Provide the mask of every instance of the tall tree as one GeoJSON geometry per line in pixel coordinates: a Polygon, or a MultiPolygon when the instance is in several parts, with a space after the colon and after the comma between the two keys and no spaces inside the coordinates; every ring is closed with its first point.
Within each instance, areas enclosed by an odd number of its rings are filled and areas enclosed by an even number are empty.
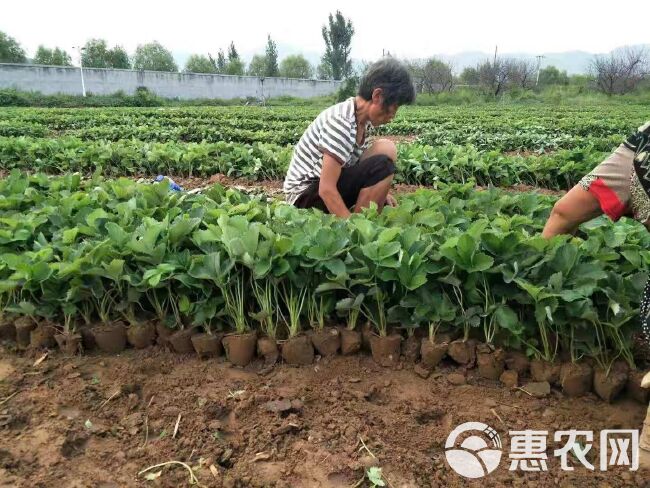
{"type": "Polygon", "coordinates": [[[269,77],[276,77],[279,75],[278,58],[277,45],[271,38],[269,33],[268,37],[265,55],[266,66],[264,76],[269,77]]]}
{"type": "Polygon", "coordinates": [[[226,67],[226,58],[223,50],[221,48],[218,53],[216,62],[217,72],[222,74],[225,73],[226,67]]]}
{"type": "Polygon", "coordinates": [[[233,42],[232,41],[228,49],[228,61],[224,69],[224,73],[230,75],[236,75],[240,76],[244,74],[245,68],[244,64],[241,60],[233,42]]]}
{"type": "Polygon", "coordinates": [[[262,77],[266,76],[267,68],[267,60],[266,56],[260,55],[254,55],[249,65],[247,72],[248,75],[253,76],[262,77]]]}
{"type": "Polygon", "coordinates": [[[131,69],[131,62],[127,52],[122,46],[117,45],[107,52],[108,63],[111,68],[120,69],[131,69]]]}
{"type": "Polygon", "coordinates": [[[466,67],[463,71],[460,76],[461,81],[465,84],[470,85],[478,85],[480,81],[480,76],[477,67],[466,67]]]}
{"type": "Polygon", "coordinates": [[[26,55],[24,50],[15,39],[0,31],[0,62],[7,63],[22,63],[26,62],[26,55]]]}
{"type": "Polygon", "coordinates": [[[239,60],[239,55],[234,44],[231,40],[231,44],[229,45],[228,52],[228,60],[229,62],[237,60],[239,60]]]}
{"type": "Polygon", "coordinates": [[[89,39],[83,47],[81,57],[83,66],[90,68],[110,68],[109,53],[107,42],[103,39],[89,39]]]}
{"type": "Polygon", "coordinates": [[[593,60],[590,67],[590,71],[596,82],[598,89],[607,95],[622,94],[632,91],[647,77],[650,70],[650,54],[645,47],[629,47],[612,52],[609,56],[596,56],[593,60]]]}
{"type": "Polygon", "coordinates": [[[539,86],[564,85],[569,85],[569,78],[566,71],[561,71],[556,67],[551,65],[544,68],[539,71],[539,86]]]}
{"type": "Polygon", "coordinates": [[[70,55],[65,51],[57,47],[54,49],[47,48],[42,45],[39,45],[34,58],[34,63],[37,64],[57,66],[72,66],[70,55]]]}
{"type": "Polygon", "coordinates": [[[84,46],[82,50],[82,63],[84,67],[93,68],[106,68],[127,69],[131,69],[131,63],[128,55],[124,48],[120,46],[116,46],[109,50],[106,40],[102,39],[90,39],[84,46]]]}
{"type": "Polygon", "coordinates": [[[322,59],[324,66],[323,73],[327,72],[331,73],[331,77],[336,80],[340,80],[349,77],[352,73],[352,65],[350,57],[350,47],[352,38],[354,34],[354,29],[351,20],[344,18],[340,11],[337,11],[335,16],[329,15],[329,26],[322,26],[322,34],[326,47],[325,53],[322,59]]]}
{"type": "Polygon", "coordinates": [[[280,76],[290,78],[301,78],[305,79],[312,78],[313,74],[313,69],[308,60],[301,55],[293,55],[285,57],[280,64],[280,76]]]}
{"type": "Polygon", "coordinates": [[[216,66],[211,58],[202,55],[192,54],[188,59],[186,63],[185,70],[186,72],[195,73],[204,73],[213,74],[217,72],[216,66]]]}
{"type": "Polygon", "coordinates": [[[134,69],[141,70],[162,71],[177,72],[178,68],[170,51],[164,48],[159,42],[155,41],[150,43],[138,46],[134,58],[133,65],[134,69]]]}

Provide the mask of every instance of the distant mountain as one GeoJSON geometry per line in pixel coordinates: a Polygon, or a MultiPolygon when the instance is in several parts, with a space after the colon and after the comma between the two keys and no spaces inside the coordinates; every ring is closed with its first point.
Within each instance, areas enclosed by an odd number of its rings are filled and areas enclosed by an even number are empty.
{"type": "MultiPolygon", "coordinates": [[[[583,51],[567,51],[558,53],[542,53],[542,68],[548,66],[554,66],[561,70],[565,70],[569,75],[578,74],[584,74],[588,72],[590,63],[595,56],[601,54],[609,55],[612,51],[605,53],[591,53],[583,51]]],[[[459,73],[466,67],[472,67],[485,60],[493,58],[494,53],[476,52],[463,52],[452,55],[441,54],[436,56],[452,63],[456,72],[459,73]]],[[[512,58],[527,59],[536,61],[536,54],[521,52],[514,53],[498,53],[499,56],[505,58],[512,58]]],[[[644,47],[650,51],[650,44],[646,44],[630,47],[644,47]]],[[[615,51],[622,48],[618,48],[613,51],[615,51]]]]}

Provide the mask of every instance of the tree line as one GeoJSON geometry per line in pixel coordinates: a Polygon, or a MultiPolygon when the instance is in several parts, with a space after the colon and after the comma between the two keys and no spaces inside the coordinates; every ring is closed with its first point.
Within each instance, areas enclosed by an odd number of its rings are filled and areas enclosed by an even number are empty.
{"type": "MultiPolygon", "coordinates": [[[[527,90],[537,87],[568,85],[574,83],[588,85],[608,95],[629,93],[646,81],[650,72],[650,55],[644,47],[631,47],[618,50],[606,55],[594,56],[587,75],[569,75],[553,66],[542,68],[532,60],[494,56],[472,67],[467,67],[459,74],[454,74],[454,66],[450,63],[434,57],[422,60],[405,60],[419,93],[438,93],[452,90],[459,85],[470,85],[496,97],[512,90],[527,90]]],[[[264,53],[254,55],[248,65],[242,60],[233,42],[225,49],[219,49],[216,54],[191,54],[182,71],[189,73],[244,75],[263,77],[314,78],[355,81],[361,75],[367,63],[363,63],[355,70],[352,64],[351,45],[355,31],[351,20],[345,18],[339,10],[328,16],[328,21],[320,30],[326,47],[320,63],[316,68],[301,54],[288,56],[279,62],[277,46],[269,34],[264,53]]],[[[91,39],[80,49],[83,67],[145,70],[178,72],[179,68],[169,50],[156,41],[138,46],[132,57],[119,44],[110,48],[104,39],[91,39]]],[[[36,64],[71,66],[71,56],[60,47],[50,48],[40,45],[31,61],[36,64]]],[[[16,40],[0,31],[0,62],[23,63],[28,61],[25,51],[16,40]]]]}
{"type": "Polygon", "coordinates": [[[606,55],[596,55],[592,60],[587,74],[569,76],[566,71],[561,71],[555,66],[542,67],[532,60],[501,57],[496,56],[492,59],[487,59],[473,67],[467,67],[456,77],[451,63],[435,58],[416,61],[406,61],[419,93],[438,93],[452,90],[459,85],[473,86],[497,97],[513,89],[529,90],[536,87],[557,86],[566,86],[572,84],[590,85],[597,90],[608,95],[623,94],[633,91],[649,78],[650,72],[650,54],[644,46],[623,48],[606,55]]]}
{"type": "MultiPolygon", "coordinates": [[[[183,69],[186,73],[241,75],[267,77],[312,78],[342,80],[352,75],[352,63],[350,55],[350,48],[354,30],[352,22],[337,11],[334,15],[330,14],[326,25],[322,25],[322,34],[325,44],[325,50],[320,63],[316,68],[301,54],[287,56],[279,62],[277,46],[269,34],[264,53],[254,55],[248,66],[241,58],[233,42],[225,49],[219,49],[214,57],[211,53],[190,55],[183,69]]],[[[156,41],[139,45],[131,57],[121,45],[109,47],[105,39],[89,39],[81,49],[81,62],[84,67],[97,68],[127,69],[178,72],[179,68],[170,50],[166,48],[156,41]]],[[[28,59],[26,53],[17,40],[0,31],[0,62],[9,63],[28,63],[61,66],[72,66],[71,55],[60,47],[50,48],[40,45],[33,59],[28,59]]]]}

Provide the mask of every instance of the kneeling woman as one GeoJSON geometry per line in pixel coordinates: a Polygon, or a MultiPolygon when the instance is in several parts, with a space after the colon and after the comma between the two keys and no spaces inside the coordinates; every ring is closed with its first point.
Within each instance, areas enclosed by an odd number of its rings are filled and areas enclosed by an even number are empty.
{"type": "Polygon", "coordinates": [[[415,96],[414,86],[408,71],[399,61],[387,57],[370,66],[360,83],[358,95],[325,110],[310,124],[295,147],[283,188],[288,202],[302,208],[314,207],[344,218],[351,214],[351,210],[357,212],[375,202],[381,211],[385,204],[394,205],[396,200],[389,193],[395,169],[397,151],[394,143],[385,139],[379,139],[370,144],[367,137],[369,129],[390,122],[401,105],[413,103],[415,96]]]}
{"type": "MultiPolygon", "coordinates": [[[[604,213],[613,220],[617,220],[624,215],[631,215],[650,228],[650,122],[648,122],[616,149],[614,153],[599,165],[556,203],[543,231],[544,237],[550,237],[560,234],[573,233],[580,224],[604,213]]],[[[642,330],[642,337],[647,348],[650,341],[650,279],[642,296],[640,311],[642,330]]],[[[640,441],[641,452],[640,461],[643,468],[650,469],[650,407],[649,407],[640,441]]],[[[650,387],[650,372],[643,381],[645,387],[650,387]]]]}

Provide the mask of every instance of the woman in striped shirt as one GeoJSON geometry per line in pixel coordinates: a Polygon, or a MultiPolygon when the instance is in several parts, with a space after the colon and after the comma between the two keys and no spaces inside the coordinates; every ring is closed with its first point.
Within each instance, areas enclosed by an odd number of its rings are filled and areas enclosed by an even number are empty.
{"type": "Polygon", "coordinates": [[[358,95],[324,110],[309,126],[296,145],[283,188],[288,202],[302,208],[314,207],[344,218],[348,217],[352,211],[357,212],[375,202],[381,211],[385,204],[394,205],[395,201],[389,192],[395,170],[397,151],[394,143],[386,139],[378,139],[371,143],[367,140],[369,128],[389,123],[395,116],[399,106],[412,103],[415,98],[414,86],[407,69],[398,61],[392,58],[385,58],[370,66],[360,83],[358,95]]]}

